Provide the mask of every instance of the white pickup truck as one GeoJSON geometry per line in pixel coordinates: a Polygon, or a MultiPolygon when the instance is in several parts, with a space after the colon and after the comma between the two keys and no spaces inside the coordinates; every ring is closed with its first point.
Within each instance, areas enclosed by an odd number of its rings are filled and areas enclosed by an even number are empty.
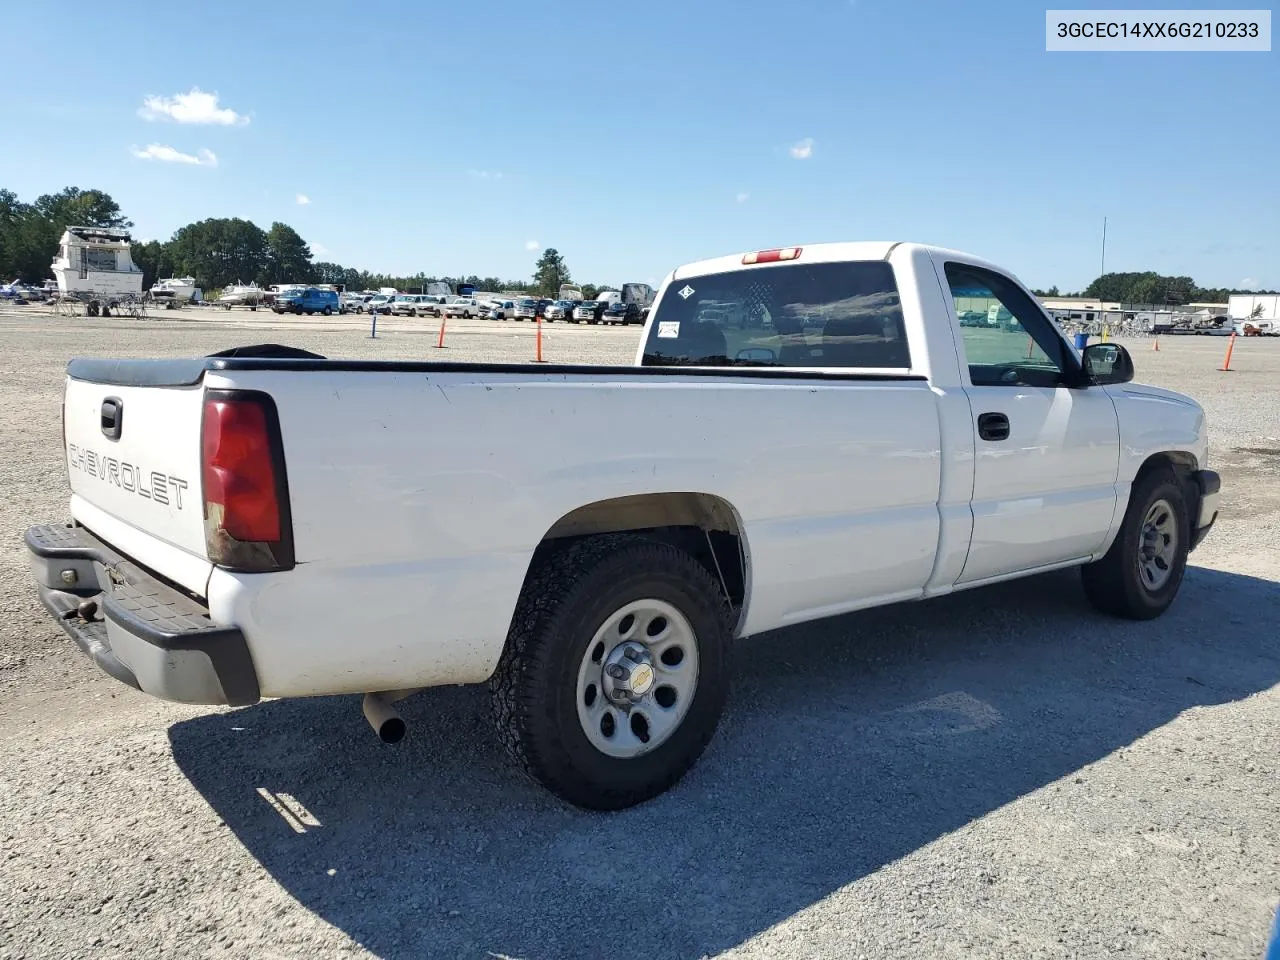
{"type": "Polygon", "coordinates": [[[1132,382],[1133,364],[1123,345],[1096,342],[1079,352],[1011,274],[967,254],[909,243],[854,242],[738,254],[679,267],[663,280],[632,366],[508,365],[330,359],[269,344],[186,360],[72,359],[67,370],[63,416],[72,520],[27,531],[32,570],[46,608],[103,670],[151,695],[189,703],[247,705],[265,698],[364,693],[365,714],[385,741],[405,733],[393,701],[432,685],[487,683],[501,739],[532,778],[583,808],[624,808],[666,791],[693,765],[711,740],[726,700],[734,639],[876,605],[923,599],[1069,565],[1082,567],[1084,591],[1097,608],[1120,617],[1154,618],[1174,602],[1188,556],[1219,515],[1219,477],[1208,469],[1204,413],[1189,397],[1132,382]],[[1016,327],[961,326],[959,315],[997,305],[1017,319],[1016,327]]]}

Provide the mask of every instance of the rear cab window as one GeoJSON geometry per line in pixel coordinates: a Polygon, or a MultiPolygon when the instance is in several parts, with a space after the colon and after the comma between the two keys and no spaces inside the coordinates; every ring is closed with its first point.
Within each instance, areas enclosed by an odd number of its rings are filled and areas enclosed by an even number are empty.
{"type": "Polygon", "coordinates": [[[909,368],[911,364],[899,292],[891,265],[877,260],[803,264],[791,262],[672,280],[653,309],[641,365],[759,366],[793,368],[909,368]]]}

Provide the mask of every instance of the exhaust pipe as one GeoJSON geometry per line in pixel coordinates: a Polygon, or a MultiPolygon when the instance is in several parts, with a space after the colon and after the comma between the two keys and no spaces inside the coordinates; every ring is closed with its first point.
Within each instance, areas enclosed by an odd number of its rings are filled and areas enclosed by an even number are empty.
{"type": "Polygon", "coordinates": [[[362,708],[365,717],[383,743],[398,743],[406,734],[406,723],[389,701],[386,694],[376,693],[365,693],[362,708]]]}

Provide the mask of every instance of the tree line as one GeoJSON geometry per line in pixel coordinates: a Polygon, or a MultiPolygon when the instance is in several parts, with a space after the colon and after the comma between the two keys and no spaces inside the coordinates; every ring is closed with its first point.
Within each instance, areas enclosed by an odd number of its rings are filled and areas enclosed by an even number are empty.
{"type": "Polygon", "coordinates": [[[1130,304],[1177,305],[1192,303],[1226,303],[1230,295],[1271,294],[1277,291],[1199,287],[1191,277],[1161,275],[1153,271],[1137,272],[1117,272],[1107,273],[1093,280],[1082,292],[1061,294],[1056,286],[1043,290],[1032,290],[1035,295],[1045,297],[1085,297],[1130,304]]]}
{"type": "MultiPolygon", "coordinates": [[[[154,240],[132,245],[132,258],[143,271],[144,290],[158,279],[171,276],[192,276],[209,298],[230,284],[333,283],[354,291],[390,287],[407,292],[424,292],[430,283],[469,284],[480,290],[523,292],[554,297],[562,284],[573,282],[563,255],[551,247],[541,252],[530,281],[477,276],[441,277],[420,272],[409,277],[371,272],[315,259],[309,246],[293,227],[276,221],[266,231],[247,219],[210,218],[179,228],[167,242],[154,240]]],[[[50,267],[63,231],[68,225],[133,228],[115,200],[102,190],[67,187],[57,193],[41,195],[28,204],[20,201],[14,192],[0,187],[0,282],[15,279],[38,284],[50,276],[50,267]]],[[[1189,277],[1171,277],[1148,271],[1103,274],[1078,293],[1060,294],[1057,287],[1033,291],[1038,297],[1082,296],[1126,303],[1179,304],[1194,302],[1225,302],[1230,295],[1277,292],[1200,287],[1189,277]]],[[[584,295],[593,300],[600,291],[617,288],[609,285],[582,284],[584,295]]]]}
{"type": "MultiPolygon", "coordinates": [[[[454,277],[435,276],[420,272],[409,277],[371,272],[315,259],[309,245],[293,227],[276,221],[266,230],[242,218],[209,218],[179,228],[168,241],[133,242],[130,256],[143,271],[144,290],[166,276],[193,277],[209,299],[231,284],[326,283],[341,284],[350,291],[390,287],[407,292],[424,292],[430,283],[469,284],[480,290],[538,293],[554,297],[562,283],[573,282],[563,256],[552,247],[542,251],[530,281],[473,275],[454,277]]],[[[0,281],[16,279],[37,285],[50,276],[50,270],[63,230],[72,225],[130,229],[134,226],[111,196],[102,190],[68,187],[57,193],[43,195],[25,204],[14,192],[0,187],[0,281]]],[[[600,290],[616,289],[607,285],[583,284],[584,295],[593,299],[600,290]]]]}

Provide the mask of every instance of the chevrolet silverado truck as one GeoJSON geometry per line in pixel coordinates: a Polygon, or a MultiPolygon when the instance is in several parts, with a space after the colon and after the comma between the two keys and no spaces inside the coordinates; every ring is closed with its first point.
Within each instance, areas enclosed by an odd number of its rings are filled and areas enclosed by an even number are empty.
{"type": "Polygon", "coordinates": [[[422,688],[487,683],[498,733],[516,762],[537,782],[578,807],[615,810],[653,798],[682,779],[711,742],[728,695],[731,656],[738,638],[877,605],[922,600],[1068,566],[1080,567],[1084,594],[1100,611],[1139,620],[1163,615],[1177,596],[1188,557],[1219,516],[1220,480],[1210,469],[1203,409],[1179,392],[1133,383],[1133,362],[1121,343],[1093,343],[1079,352],[1013,274],[966,253],[909,243],[849,242],[748,252],[681,266],[663,280],[631,366],[334,360],[283,345],[255,345],[190,359],[71,359],[66,371],[63,424],[71,519],[26,531],[34,583],[49,613],[103,671],[153,696],[193,704],[253,705],[264,698],[362,694],[365,717],[386,742],[406,733],[394,703],[422,688]],[[1017,329],[963,326],[960,317],[997,306],[1018,319],[1017,329]]]}

